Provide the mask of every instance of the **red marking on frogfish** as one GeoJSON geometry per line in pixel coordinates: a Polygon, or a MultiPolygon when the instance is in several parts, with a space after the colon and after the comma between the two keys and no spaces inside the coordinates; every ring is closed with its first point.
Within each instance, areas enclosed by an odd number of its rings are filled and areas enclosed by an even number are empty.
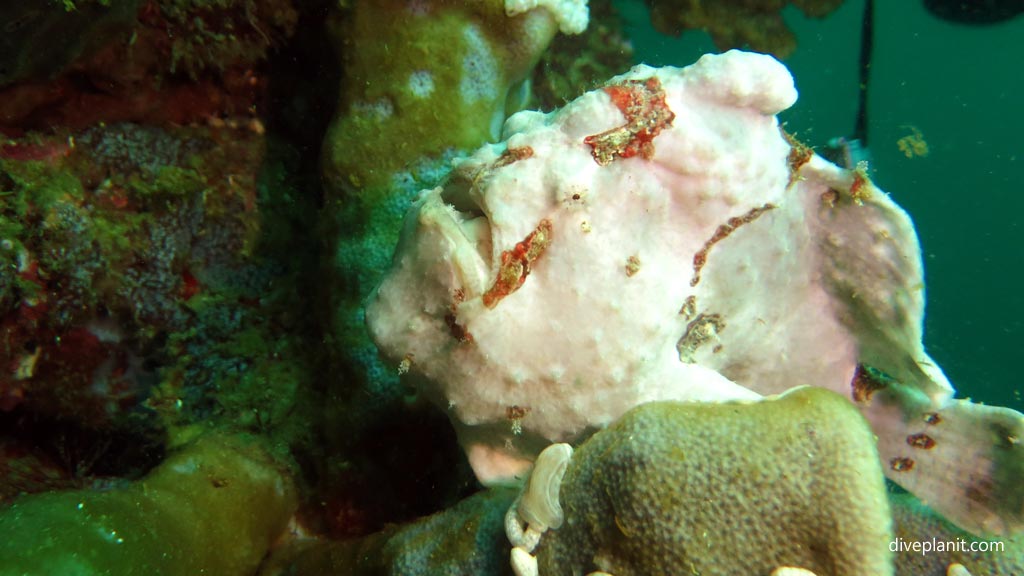
{"type": "Polygon", "coordinates": [[[886,388],[886,383],[875,377],[867,368],[862,365],[857,365],[854,376],[851,382],[852,396],[855,402],[863,404],[869,402],[873,394],[877,391],[886,388]]]}
{"type": "Polygon", "coordinates": [[[530,158],[534,155],[534,150],[529,146],[524,146],[520,147],[510,147],[505,150],[494,163],[494,168],[500,168],[511,164],[518,161],[530,158]]]}
{"type": "Polygon", "coordinates": [[[704,245],[693,257],[693,275],[690,282],[690,286],[695,286],[700,282],[701,272],[707,262],[708,254],[715,245],[726,238],[742,226],[754,221],[764,213],[775,208],[773,204],[767,203],[761,206],[753,208],[741,216],[729,218],[726,223],[720,225],[710,239],[706,241],[704,245]]]}
{"type": "Polygon", "coordinates": [[[592,147],[592,156],[599,165],[604,166],[608,165],[617,158],[628,158],[638,155],[646,159],[653,157],[654,151],[653,140],[663,128],[671,125],[675,115],[668,107],[665,100],[666,95],[658,78],[652,77],[645,80],[630,80],[623,83],[604,87],[605,91],[627,120],[625,124],[598,134],[587,136],[583,142],[592,147]]]}
{"type": "Polygon", "coordinates": [[[501,256],[501,262],[497,277],[494,284],[481,298],[486,307],[492,309],[505,297],[519,289],[529,274],[533,265],[550,244],[552,232],[552,224],[550,220],[544,219],[539,224],[536,229],[520,242],[515,245],[514,249],[504,251],[501,256]]]}
{"type": "Polygon", "coordinates": [[[908,436],[906,440],[908,445],[916,448],[927,449],[931,449],[935,446],[936,442],[933,438],[923,433],[919,433],[908,436]]]}

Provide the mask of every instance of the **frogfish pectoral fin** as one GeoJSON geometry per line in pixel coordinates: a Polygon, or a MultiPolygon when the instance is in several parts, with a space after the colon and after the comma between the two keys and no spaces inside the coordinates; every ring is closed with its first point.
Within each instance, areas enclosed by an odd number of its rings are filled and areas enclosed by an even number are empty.
{"type": "Polygon", "coordinates": [[[967,400],[948,400],[937,404],[919,390],[895,383],[889,383],[858,402],[878,437],[878,448],[886,475],[958,526],[977,535],[1005,536],[1024,532],[1024,414],[1008,408],[977,404],[967,400]]]}

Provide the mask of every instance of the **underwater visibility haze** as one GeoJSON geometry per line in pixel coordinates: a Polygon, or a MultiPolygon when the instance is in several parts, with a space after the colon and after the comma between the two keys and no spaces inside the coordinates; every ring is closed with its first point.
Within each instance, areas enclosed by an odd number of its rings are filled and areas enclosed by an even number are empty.
{"type": "Polygon", "coordinates": [[[1024,6],[1020,1],[720,0],[40,0],[0,5],[0,575],[497,575],[1024,576],[1024,389],[1015,361],[1024,343],[1023,102],[1024,6]]]}

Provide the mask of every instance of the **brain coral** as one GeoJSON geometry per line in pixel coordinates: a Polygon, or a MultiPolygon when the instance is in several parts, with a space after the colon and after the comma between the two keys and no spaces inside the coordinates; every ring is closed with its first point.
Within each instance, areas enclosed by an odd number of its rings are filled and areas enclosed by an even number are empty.
{"type": "Polygon", "coordinates": [[[818,388],[798,388],[777,398],[755,403],[708,404],[661,402],[640,406],[578,448],[563,479],[560,498],[565,514],[564,525],[543,535],[538,555],[541,575],[586,574],[597,569],[618,576],[637,574],[768,574],[780,566],[803,567],[817,574],[881,576],[894,573],[887,546],[891,540],[889,510],[872,434],[854,406],[840,395],[818,388]]]}

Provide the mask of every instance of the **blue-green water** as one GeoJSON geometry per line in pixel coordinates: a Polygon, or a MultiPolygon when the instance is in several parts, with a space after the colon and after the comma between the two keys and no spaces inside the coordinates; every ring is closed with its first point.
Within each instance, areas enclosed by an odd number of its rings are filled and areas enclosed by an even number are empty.
{"type": "MultiPolygon", "coordinates": [[[[869,120],[872,178],[912,215],[923,246],[927,285],[926,346],[940,364],[963,397],[1021,409],[1024,405],[1024,384],[1016,364],[1024,355],[1024,173],[1024,18],[993,26],[972,27],[949,24],[932,17],[918,0],[876,1],[874,54],[870,87],[869,120]],[[930,149],[926,157],[906,158],[896,141],[919,130],[930,149]]],[[[851,1],[824,20],[810,20],[794,9],[785,13],[800,45],[786,62],[796,79],[801,101],[782,116],[788,130],[817,147],[834,137],[853,134],[857,105],[858,61],[863,0],[851,1]]],[[[642,2],[620,2],[639,61],[654,65],[687,65],[706,52],[717,51],[706,34],[691,31],[676,39],[651,31],[642,2]]]]}

